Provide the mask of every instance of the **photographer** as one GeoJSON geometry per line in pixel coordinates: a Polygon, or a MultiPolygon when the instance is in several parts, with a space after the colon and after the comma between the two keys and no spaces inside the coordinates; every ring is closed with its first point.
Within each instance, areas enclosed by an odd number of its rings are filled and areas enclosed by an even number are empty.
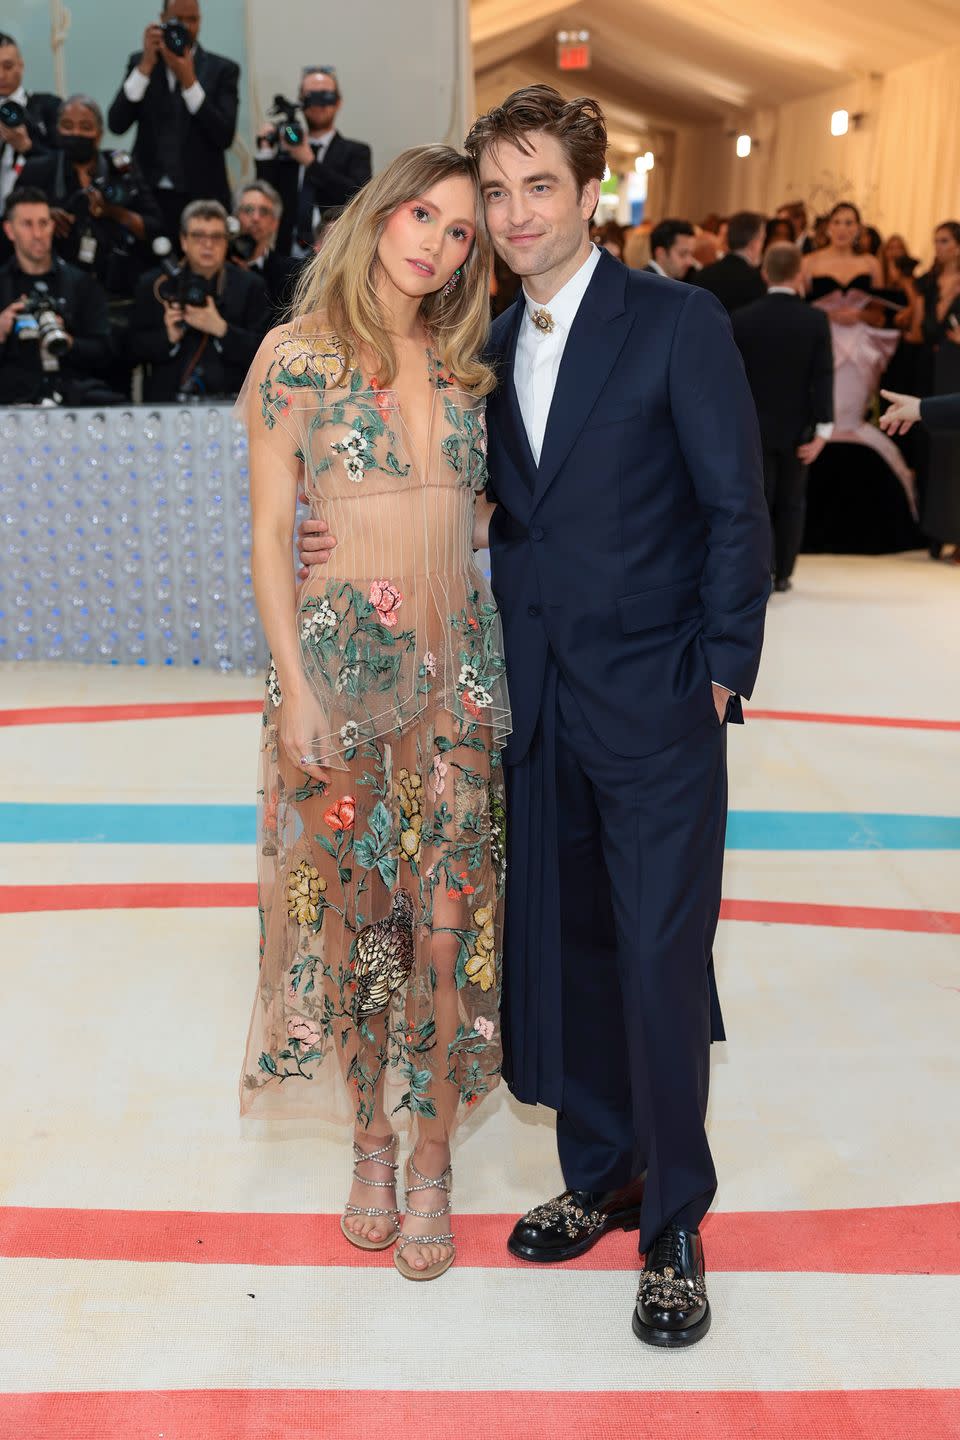
{"type": "Polygon", "coordinates": [[[100,377],[107,371],[112,355],[106,296],[94,277],[53,255],[54,224],[47,198],[40,190],[16,189],[8,198],[4,214],[4,231],[14,250],[13,258],[0,268],[0,404],[36,403],[44,399],[61,400],[68,404],[103,403],[120,397],[109,394],[100,377]]]}
{"type": "Polygon", "coordinates": [[[279,321],[289,305],[302,262],[290,256],[279,254],[275,248],[283,207],[278,192],[267,181],[253,181],[238,192],[235,210],[239,231],[230,240],[229,257],[232,263],[260,277],[264,285],[272,323],[279,321]]]}
{"type": "Polygon", "coordinates": [[[98,105],[88,96],[73,95],[60,106],[57,128],[58,149],[50,154],[27,160],[16,186],[42,189],[51,203],[55,232],[55,249],[62,258],[95,274],[112,300],[131,299],[138,279],[151,262],[151,242],[163,230],[163,217],[134,160],[123,151],[100,150],[104,121],[98,105]]]}
{"type": "Polygon", "coordinates": [[[143,276],[136,292],[130,338],[132,359],[149,365],[144,394],[147,401],[199,400],[235,396],[270,322],[263,282],[227,262],[228,244],[227,212],[217,201],[194,201],[184,209],[181,224],[182,265],[143,276]]]}
{"type": "Polygon", "coordinates": [[[295,107],[276,96],[272,113],[278,122],[259,131],[256,158],[257,178],[269,181],[279,193],[284,207],[278,242],[281,251],[302,256],[312,253],[314,231],[324,210],[345,205],[372,176],[371,148],[363,143],[343,138],[334,127],[342,101],[335,70],[329,68],[304,70],[298,97],[302,122],[295,107]]]}
{"type": "Polygon", "coordinates": [[[239,66],[235,62],[202,50],[198,42],[201,19],[198,0],[165,0],[161,22],[146,26],[143,48],[129,59],[127,77],[110,107],[107,120],[111,130],[120,135],[136,122],[137,133],[133,154],[155,194],[164,217],[166,234],[175,238],[182,207],[199,196],[213,197],[229,207],[230,193],[224,157],[235,137],[238,103],[239,66]]]}
{"type": "Polygon", "coordinates": [[[20,170],[27,157],[43,153],[51,147],[60,100],[56,95],[43,93],[28,94],[23,85],[24,61],[16,41],[8,34],[0,33],[0,206],[4,205],[20,170]]]}

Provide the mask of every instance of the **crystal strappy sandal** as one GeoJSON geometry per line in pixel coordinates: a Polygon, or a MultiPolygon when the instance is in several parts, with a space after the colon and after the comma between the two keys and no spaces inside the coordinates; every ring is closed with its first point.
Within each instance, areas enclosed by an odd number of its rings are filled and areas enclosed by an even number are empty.
{"type": "MultiPolygon", "coordinates": [[[[393,1244],[400,1233],[399,1211],[395,1209],[371,1208],[358,1207],[348,1203],[340,1220],[341,1230],[349,1242],[357,1248],[373,1251],[384,1250],[393,1244]],[[345,1223],[349,1216],[361,1216],[373,1218],[390,1218],[394,1230],[383,1239],[373,1240],[353,1232],[345,1223]]],[[[395,1160],[383,1158],[393,1153],[399,1138],[394,1134],[389,1142],[379,1149],[372,1152],[364,1152],[354,1140],[353,1144],[354,1162],[353,1179],[370,1188],[387,1189],[395,1187],[395,1180],[369,1180],[359,1175],[359,1166],[366,1161],[374,1161],[389,1168],[395,1173],[399,1167],[395,1160]]]]}
{"type": "MultiPolygon", "coordinates": [[[[402,1232],[397,1239],[393,1264],[406,1279],[421,1281],[437,1278],[450,1268],[455,1258],[454,1237],[452,1233],[403,1236],[402,1232]],[[402,1253],[403,1249],[410,1244],[429,1245],[447,1245],[451,1247],[449,1254],[436,1263],[421,1270],[414,1269],[405,1259],[402,1253]]],[[[430,1178],[421,1173],[410,1158],[407,1163],[408,1169],[406,1191],[407,1201],[411,1194],[437,1189],[441,1190],[447,1197],[446,1203],[439,1209],[428,1212],[417,1210],[406,1204],[406,1213],[419,1219],[439,1219],[451,1213],[452,1169],[448,1166],[439,1178],[430,1178]],[[411,1173],[420,1183],[413,1185],[409,1183],[411,1173]]]]}

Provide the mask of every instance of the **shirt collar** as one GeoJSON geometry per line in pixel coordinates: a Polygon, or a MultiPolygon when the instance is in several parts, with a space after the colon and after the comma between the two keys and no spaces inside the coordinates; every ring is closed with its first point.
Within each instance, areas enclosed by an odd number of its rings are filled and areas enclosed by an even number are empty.
{"type": "Polygon", "coordinates": [[[664,270],[655,259],[651,259],[649,262],[650,267],[659,275],[665,278],[669,278],[664,270]]]}
{"type": "Polygon", "coordinates": [[[601,253],[598,247],[592,243],[590,253],[581,266],[549,302],[542,305],[531,298],[524,288],[523,293],[527,314],[532,317],[533,313],[545,308],[554,321],[554,326],[567,332],[572,324],[599,260],[601,253]]]}
{"type": "Polygon", "coordinates": [[[798,292],[791,287],[787,286],[773,285],[768,287],[767,294],[787,294],[795,296],[799,298],[798,292]]]}
{"type": "Polygon", "coordinates": [[[26,107],[28,99],[27,93],[22,82],[18,89],[6,98],[8,102],[12,101],[20,104],[21,106],[26,107]]]}

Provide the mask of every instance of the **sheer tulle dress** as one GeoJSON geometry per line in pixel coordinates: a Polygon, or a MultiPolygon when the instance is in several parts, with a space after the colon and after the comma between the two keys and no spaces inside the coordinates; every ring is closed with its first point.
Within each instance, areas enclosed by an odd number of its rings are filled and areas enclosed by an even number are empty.
{"type": "Polygon", "coordinates": [[[311,778],[293,766],[277,740],[284,699],[273,664],[268,672],[261,741],[258,830],[261,951],[258,983],[241,1082],[241,1111],[260,1116],[311,1116],[370,1124],[378,1086],[394,1124],[429,1116],[451,1134],[459,1114],[495,1089],[501,1068],[499,1009],[504,851],[504,803],[500,751],[509,727],[499,618],[471,548],[475,499],[486,485],[484,401],[456,387],[429,350],[422,361],[433,392],[427,453],[418,455],[394,392],[346,367],[338,338],[283,328],[266,337],[241,398],[248,427],[261,427],[259,450],[277,456],[277,484],[293,484],[289,460],[296,455],[312,513],[325,519],[339,542],[328,565],[314,568],[296,595],[310,759],[328,770],[329,782],[311,778]]]}

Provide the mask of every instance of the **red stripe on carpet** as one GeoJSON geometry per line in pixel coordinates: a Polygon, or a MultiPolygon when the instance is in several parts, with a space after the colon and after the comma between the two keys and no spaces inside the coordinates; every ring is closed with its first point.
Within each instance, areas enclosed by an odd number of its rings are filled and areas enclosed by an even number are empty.
{"type": "MultiPolygon", "coordinates": [[[[328,1214],[205,1212],[0,1207],[0,1256],[15,1258],[282,1266],[359,1266],[383,1264],[383,1256],[352,1247],[341,1234],[338,1216],[328,1214]]],[[[960,1274],[960,1202],[943,1204],[812,1211],[713,1212],[703,1224],[709,1270],[725,1272],[816,1272],[866,1274],[934,1273],[944,1275],[960,1274]]],[[[457,1214],[458,1263],[477,1268],[529,1268],[509,1255],[504,1245],[515,1216],[500,1214],[457,1214]]],[[[616,1231],[564,1269],[625,1271],[637,1267],[637,1234],[616,1231]]]]}
{"type": "MultiPolygon", "coordinates": [[[[960,1390],[742,1391],[430,1391],[264,1390],[252,1389],[0,1394],[0,1436],[12,1440],[201,1440],[357,1440],[358,1435],[390,1435],[400,1440],[450,1434],[501,1440],[553,1440],[575,1434],[579,1440],[637,1440],[655,1436],[665,1440],[828,1440],[905,1440],[913,1435],[948,1440],[960,1435],[960,1390]]],[[[637,1344],[635,1384],[643,1386],[644,1346],[637,1344]]],[[[465,1342],[483,1343],[465,1320],[465,1342]]],[[[677,1366],[697,1364],[677,1354],[677,1366]]]]}
{"type": "MultiPolygon", "coordinates": [[[[128,704],[0,709],[0,727],[31,725],[108,722],[261,713],[263,706],[262,699],[192,702],[150,702],[128,704]]],[[[746,708],[745,714],[749,720],[767,720],[803,723],[960,732],[960,721],[906,717],[845,715],[826,713],[746,708]]]]}
{"type": "MultiPolygon", "coordinates": [[[[64,911],[124,909],[223,908],[257,906],[256,885],[248,883],[182,883],[178,882],[43,886],[0,886],[0,914],[64,911]]],[[[726,899],[721,904],[721,919],[728,921],[870,929],[919,933],[960,934],[960,912],[824,905],[791,902],[726,899]]]]}

